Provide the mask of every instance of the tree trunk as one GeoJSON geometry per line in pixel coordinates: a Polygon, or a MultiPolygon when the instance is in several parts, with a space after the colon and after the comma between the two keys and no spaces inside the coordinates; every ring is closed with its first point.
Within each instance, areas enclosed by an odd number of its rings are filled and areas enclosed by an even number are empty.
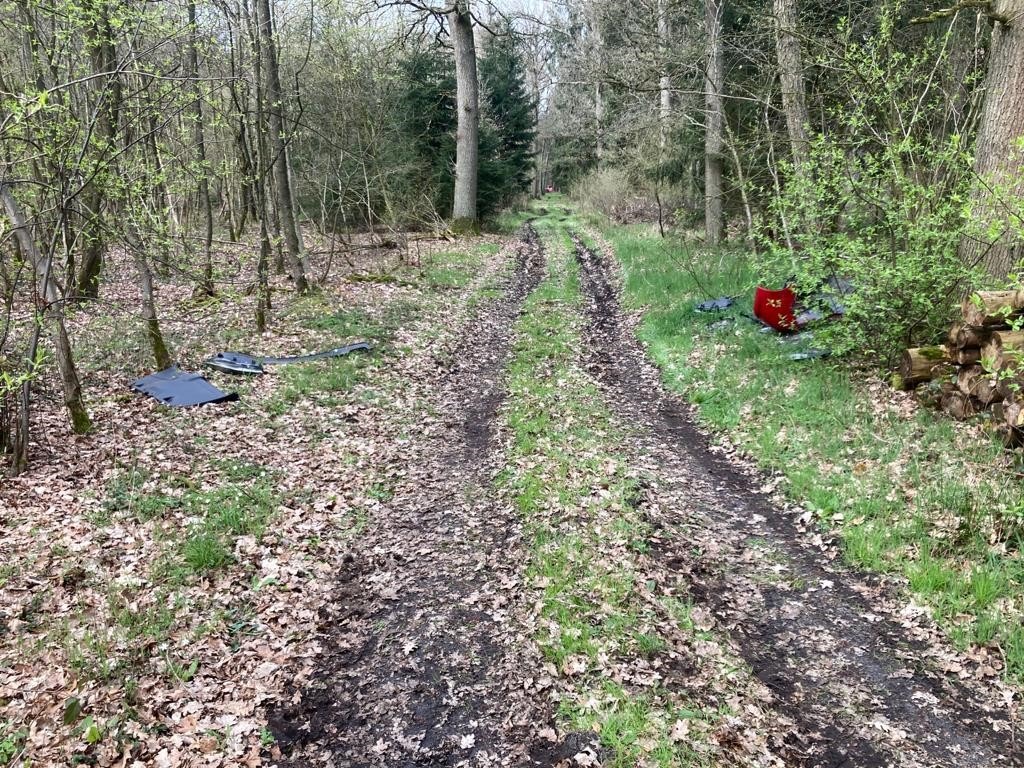
{"type": "Polygon", "coordinates": [[[783,107],[786,119],[794,170],[799,175],[808,158],[809,152],[808,126],[809,118],[806,102],[801,49],[797,31],[799,27],[797,0],[773,0],[776,37],[776,46],[783,107]]]}
{"type": "MultiPolygon", "coordinates": [[[[52,259],[42,254],[32,236],[25,218],[9,187],[0,182],[0,202],[10,222],[22,251],[28,259],[34,272],[37,295],[45,307],[44,318],[54,325],[53,339],[56,361],[60,373],[64,398],[73,430],[77,434],[83,434],[91,430],[91,421],[86,410],[71,346],[64,321],[61,297],[52,276],[52,259]]],[[[27,444],[27,399],[31,381],[24,383],[22,423],[26,431],[19,439],[23,454],[27,444]]],[[[30,366],[34,368],[36,361],[35,348],[38,342],[41,325],[37,325],[28,357],[30,366]]]]}
{"type": "MultiPolygon", "coordinates": [[[[87,45],[94,82],[97,103],[93,112],[95,116],[95,146],[91,151],[102,157],[112,151],[118,122],[118,112],[122,99],[119,79],[116,73],[117,60],[107,0],[89,0],[84,5],[94,23],[87,29],[87,45]]],[[[104,233],[104,210],[106,202],[103,173],[90,181],[82,193],[85,220],[82,226],[79,239],[84,245],[76,282],[77,292],[83,296],[96,299],[99,289],[99,281],[106,249],[104,233]]]]}
{"type": "MultiPolygon", "coordinates": [[[[118,112],[121,107],[121,84],[116,71],[118,66],[117,55],[114,44],[114,29],[111,24],[110,9],[107,0],[88,0],[85,5],[93,22],[87,32],[87,45],[96,93],[95,124],[96,145],[92,151],[101,157],[114,151],[114,141],[118,123],[118,112]]],[[[106,203],[101,175],[89,182],[82,195],[86,220],[82,227],[80,239],[83,244],[82,260],[80,264],[76,284],[80,295],[93,298],[99,295],[99,279],[106,247],[103,229],[103,210],[106,203]]]]}
{"type": "Polygon", "coordinates": [[[257,0],[256,5],[262,52],[263,76],[266,84],[267,112],[274,184],[278,204],[277,210],[280,217],[288,270],[299,293],[308,293],[309,287],[303,262],[304,256],[304,246],[294,213],[293,193],[288,165],[288,157],[285,136],[283,92],[280,79],[277,44],[274,38],[273,26],[269,0],[257,0]]]}
{"type": "Polygon", "coordinates": [[[994,0],[990,9],[1004,21],[995,21],[989,48],[988,66],[984,86],[985,95],[975,148],[975,173],[977,177],[973,199],[973,218],[984,230],[993,227],[1001,234],[992,242],[984,236],[968,234],[961,239],[960,254],[967,264],[981,263],[992,277],[1004,278],[1019,264],[1024,254],[1024,244],[1020,236],[1021,196],[1024,192],[1021,174],[1022,149],[1017,143],[1024,134],[1024,0],[994,0]]]}
{"type": "Polygon", "coordinates": [[[138,273],[141,308],[141,313],[157,369],[163,370],[171,366],[172,362],[160,329],[156,306],[152,272],[145,254],[144,243],[132,223],[125,226],[125,233],[138,273]]]}
{"type": "Polygon", "coordinates": [[[723,202],[723,115],[724,63],[721,38],[722,34],[722,0],[705,0],[707,35],[707,58],[705,80],[705,216],[706,242],[710,245],[717,245],[722,242],[724,234],[723,202]]]}
{"type": "Polygon", "coordinates": [[[457,117],[456,163],[453,208],[453,228],[457,231],[477,231],[479,227],[477,200],[478,189],[479,141],[479,89],[475,45],[472,20],[466,0],[457,0],[448,16],[450,31],[455,52],[457,117]]]}
{"type": "Polygon", "coordinates": [[[213,208],[209,183],[203,119],[203,98],[199,83],[196,8],[195,0],[188,0],[188,19],[190,34],[188,50],[189,75],[192,82],[192,89],[195,150],[199,176],[199,202],[204,217],[203,262],[202,278],[197,288],[198,293],[211,296],[215,293],[213,278],[212,248],[214,221],[213,208]]]}
{"type": "Polygon", "coordinates": [[[668,54],[671,42],[671,29],[668,13],[668,0],[658,0],[658,21],[659,63],[661,70],[661,75],[659,79],[659,143],[662,154],[662,163],[665,162],[664,154],[668,146],[672,106],[671,78],[668,69],[668,54]]]}

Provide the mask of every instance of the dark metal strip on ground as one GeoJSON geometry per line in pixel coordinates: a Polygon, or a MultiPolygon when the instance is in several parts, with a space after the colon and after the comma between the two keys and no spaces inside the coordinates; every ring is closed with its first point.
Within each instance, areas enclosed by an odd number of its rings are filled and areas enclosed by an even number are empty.
{"type": "Polygon", "coordinates": [[[552,722],[547,703],[538,706],[525,681],[540,662],[509,605],[521,591],[519,550],[520,522],[515,511],[497,502],[490,474],[500,459],[491,443],[496,415],[505,394],[500,378],[510,352],[511,332],[526,296],[538,285],[545,267],[537,234],[528,228],[517,248],[517,265],[499,300],[484,306],[464,333],[451,370],[439,377],[430,401],[443,418],[423,417],[420,435],[411,443],[403,478],[392,499],[371,522],[339,574],[336,611],[329,614],[316,678],[307,689],[295,692],[296,705],[272,717],[272,730],[290,757],[283,764],[347,766],[491,766],[551,765],[546,750],[535,745],[534,733],[552,722]]]}
{"type": "Polygon", "coordinates": [[[776,708],[797,725],[785,741],[787,763],[806,766],[903,766],[957,768],[1024,764],[1024,754],[1014,737],[1013,717],[979,685],[969,685],[937,670],[929,663],[925,646],[908,638],[907,628],[884,606],[871,579],[834,563],[799,538],[793,517],[769,503],[746,471],[711,450],[708,440],[695,426],[688,408],[664,390],[622,315],[608,261],[574,237],[589,321],[587,367],[601,382],[616,413],[637,428],[635,451],[656,479],[650,502],[652,524],[663,529],[655,542],[657,556],[674,569],[695,600],[711,608],[720,627],[728,631],[754,673],[773,690],[776,708]]]}

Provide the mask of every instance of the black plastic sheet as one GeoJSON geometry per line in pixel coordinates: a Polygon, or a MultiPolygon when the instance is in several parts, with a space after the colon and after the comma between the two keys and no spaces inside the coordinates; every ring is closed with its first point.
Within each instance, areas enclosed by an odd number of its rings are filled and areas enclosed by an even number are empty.
{"type": "Polygon", "coordinates": [[[199,374],[181,370],[174,364],[170,368],[139,379],[132,384],[132,389],[149,396],[170,407],[184,407],[238,400],[238,393],[227,393],[220,390],[199,374]]]}

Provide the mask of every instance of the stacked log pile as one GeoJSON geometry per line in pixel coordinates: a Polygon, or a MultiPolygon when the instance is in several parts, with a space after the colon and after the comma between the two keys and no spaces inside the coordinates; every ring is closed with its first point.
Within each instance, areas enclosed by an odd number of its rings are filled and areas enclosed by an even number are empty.
{"type": "Polygon", "coordinates": [[[962,309],[963,321],[950,330],[946,344],[908,349],[902,356],[896,381],[904,390],[928,383],[923,396],[932,400],[954,419],[965,419],[984,411],[991,411],[1000,432],[1009,443],[1020,444],[1024,435],[1024,331],[1012,329],[1024,320],[1024,291],[982,291],[965,300],[962,309]]]}

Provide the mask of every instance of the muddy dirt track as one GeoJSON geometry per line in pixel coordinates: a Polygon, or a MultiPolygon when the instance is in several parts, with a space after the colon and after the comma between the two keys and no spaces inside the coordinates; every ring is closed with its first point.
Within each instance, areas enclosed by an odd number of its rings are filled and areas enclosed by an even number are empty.
{"type": "Polygon", "coordinates": [[[877,601],[870,599],[875,587],[857,574],[837,566],[796,537],[796,519],[772,506],[756,489],[754,478],[711,450],[707,438],[695,428],[690,411],[662,389],[638,342],[621,315],[609,261],[574,237],[589,319],[587,367],[600,381],[608,399],[624,423],[637,425],[634,450],[655,479],[649,502],[650,520],[663,533],[655,543],[659,559],[673,569],[694,600],[710,607],[719,627],[728,631],[756,676],[772,689],[777,709],[794,725],[779,747],[787,764],[843,768],[884,766],[957,767],[1024,765],[1024,745],[1016,742],[1009,717],[981,684],[972,688],[930,667],[924,646],[907,640],[906,628],[877,601]]]}
{"type": "MultiPolygon", "coordinates": [[[[524,300],[544,276],[544,254],[536,232],[529,228],[510,252],[515,261],[500,298],[481,309],[463,333],[452,370],[440,375],[430,402],[440,417],[424,417],[421,434],[409,442],[407,466],[394,494],[339,566],[335,605],[325,610],[321,655],[314,680],[291,692],[291,705],[275,714],[270,725],[286,757],[278,766],[569,766],[580,749],[594,746],[595,735],[568,734],[557,744],[540,734],[556,724],[549,696],[530,687],[542,662],[513,603],[523,594],[521,525],[516,512],[498,500],[492,477],[504,462],[495,435],[513,329],[524,300]]],[[[618,303],[612,264],[577,237],[574,241],[585,304],[586,334],[580,362],[599,383],[607,403],[633,436],[625,450],[648,479],[641,503],[654,532],[649,558],[651,571],[713,614],[716,632],[725,636],[770,692],[775,723],[768,740],[779,764],[823,768],[974,768],[1024,765],[1024,752],[999,692],[984,681],[963,681],[940,671],[942,654],[898,612],[899,604],[871,579],[837,565],[799,531],[793,515],[773,505],[759,490],[762,478],[713,450],[686,406],[663,390],[618,303]]]]}
{"type": "Polygon", "coordinates": [[[515,272],[506,279],[502,295],[466,329],[452,369],[441,377],[432,404],[443,419],[424,418],[418,438],[410,444],[405,477],[382,514],[372,521],[339,574],[335,613],[325,614],[325,652],[317,663],[317,677],[291,708],[279,714],[270,725],[288,757],[281,765],[382,766],[499,766],[552,765],[560,756],[559,746],[534,738],[535,731],[551,723],[552,712],[537,709],[523,677],[540,662],[507,612],[507,594],[519,588],[519,523],[515,512],[496,503],[491,474],[500,463],[491,441],[497,411],[504,398],[501,377],[509,351],[511,332],[523,301],[540,280],[545,265],[536,233],[529,229],[515,248],[515,272]]]}

